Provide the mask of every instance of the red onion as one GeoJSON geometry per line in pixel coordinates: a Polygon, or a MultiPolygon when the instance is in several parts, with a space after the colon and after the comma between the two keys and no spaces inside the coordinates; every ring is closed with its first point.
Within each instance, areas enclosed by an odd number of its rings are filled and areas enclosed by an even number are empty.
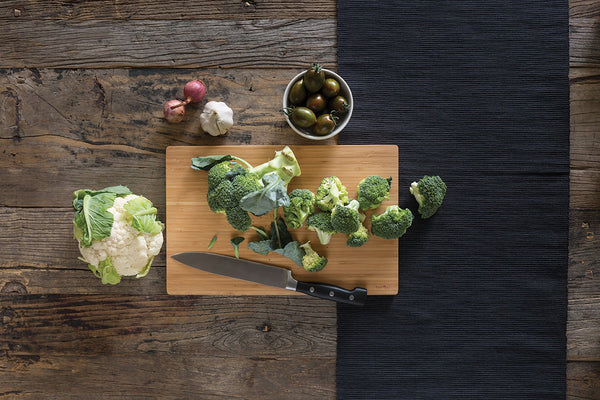
{"type": "Polygon", "coordinates": [[[184,88],[184,95],[186,99],[185,103],[191,103],[189,102],[196,103],[201,101],[205,98],[206,90],[204,83],[198,80],[196,80],[187,82],[184,88]]]}
{"type": "Polygon", "coordinates": [[[174,99],[166,102],[164,106],[164,115],[167,122],[173,123],[177,123],[181,122],[184,118],[185,114],[185,102],[178,100],[174,99]]]}

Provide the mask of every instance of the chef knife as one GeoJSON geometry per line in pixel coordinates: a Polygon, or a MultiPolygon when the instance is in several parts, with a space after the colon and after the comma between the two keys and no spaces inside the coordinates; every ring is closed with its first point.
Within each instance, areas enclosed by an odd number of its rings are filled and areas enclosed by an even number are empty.
{"type": "Polygon", "coordinates": [[[217,254],[202,252],[184,252],[170,256],[174,259],[186,265],[211,273],[285,289],[304,293],[316,297],[356,305],[363,305],[367,295],[367,290],[363,288],[356,288],[349,290],[332,285],[322,283],[304,282],[298,281],[292,277],[291,271],[283,268],[217,254]]]}

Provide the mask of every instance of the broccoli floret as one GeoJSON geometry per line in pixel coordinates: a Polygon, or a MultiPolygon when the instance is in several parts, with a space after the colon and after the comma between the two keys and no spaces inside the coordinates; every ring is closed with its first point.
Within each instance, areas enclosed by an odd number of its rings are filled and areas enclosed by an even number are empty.
{"type": "Polygon", "coordinates": [[[302,259],[302,264],[304,269],[309,272],[317,272],[321,270],[326,266],[328,261],[326,257],[322,257],[315,251],[314,251],[310,245],[310,242],[306,242],[306,243],[299,246],[306,252],[302,259]]]}
{"type": "Polygon", "coordinates": [[[293,177],[302,175],[299,164],[292,150],[286,145],[282,150],[276,151],[273,159],[267,162],[257,166],[248,168],[248,172],[257,174],[259,178],[271,172],[277,172],[278,175],[287,185],[293,177]]]}
{"type": "Polygon", "coordinates": [[[285,221],[288,227],[292,229],[296,229],[301,227],[308,217],[314,211],[315,199],[314,193],[307,189],[294,189],[289,195],[289,206],[283,206],[284,216],[285,221]]]}
{"type": "Polygon", "coordinates": [[[251,226],[251,219],[248,213],[241,208],[239,204],[240,199],[245,195],[263,187],[257,177],[253,174],[242,174],[234,177],[232,181],[225,179],[213,189],[208,191],[207,196],[208,205],[211,210],[216,213],[225,213],[228,221],[231,226],[241,231],[245,231],[251,226]]]}
{"type": "Polygon", "coordinates": [[[447,189],[446,185],[439,176],[429,176],[425,175],[420,181],[411,183],[410,192],[412,193],[419,204],[418,212],[420,213],[421,217],[425,219],[433,216],[442,204],[447,189]]]}
{"type": "Polygon", "coordinates": [[[343,205],[348,204],[348,193],[346,188],[337,176],[330,176],[332,177],[327,177],[322,180],[320,185],[317,190],[316,197],[316,204],[321,210],[330,212],[339,204],[343,205]]]}
{"type": "Polygon", "coordinates": [[[229,208],[225,211],[227,221],[233,228],[243,232],[248,230],[252,224],[251,218],[248,212],[245,211],[238,206],[229,208]]]}
{"type": "Polygon", "coordinates": [[[401,209],[398,205],[393,205],[387,207],[383,213],[379,215],[371,215],[371,230],[374,235],[386,239],[396,239],[404,235],[408,227],[410,227],[414,218],[412,212],[408,209],[401,209]]]}
{"type": "Polygon", "coordinates": [[[255,191],[262,189],[263,185],[260,178],[256,174],[252,173],[249,173],[241,175],[235,176],[232,182],[233,184],[233,192],[231,201],[236,205],[239,205],[240,200],[246,195],[255,191]]]}
{"type": "Polygon", "coordinates": [[[315,231],[317,233],[320,243],[324,245],[328,244],[333,234],[337,233],[336,232],[331,223],[331,214],[326,212],[318,212],[308,217],[306,224],[309,230],[315,231]]]}
{"type": "Polygon", "coordinates": [[[226,209],[230,208],[236,205],[233,199],[233,183],[228,180],[223,180],[221,183],[211,190],[207,191],[207,200],[210,210],[215,213],[224,213],[226,209]]]}
{"type": "Polygon", "coordinates": [[[241,175],[246,173],[246,169],[235,161],[224,161],[214,166],[209,170],[207,179],[209,188],[209,190],[213,189],[219,185],[224,179],[233,180],[237,175],[241,175]]]}
{"type": "Polygon", "coordinates": [[[359,228],[356,232],[349,234],[346,242],[347,246],[352,247],[360,247],[364,245],[368,241],[369,237],[367,228],[361,224],[359,228]]]}
{"type": "Polygon", "coordinates": [[[361,225],[360,217],[358,212],[359,204],[358,200],[351,200],[348,205],[336,205],[331,214],[331,223],[335,231],[337,232],[349,234],[358,230],[361,225]]]}
{"type": "Polygon", "coordinates": [[[360,181],[357,188],[357,193],[358,201],[362,210],[374,209],[380,206],[383,201],[390,199],[390,191],[392,179],[391,177],[386,179],[380,176],[373,175],[365,178],[360,181]]]}

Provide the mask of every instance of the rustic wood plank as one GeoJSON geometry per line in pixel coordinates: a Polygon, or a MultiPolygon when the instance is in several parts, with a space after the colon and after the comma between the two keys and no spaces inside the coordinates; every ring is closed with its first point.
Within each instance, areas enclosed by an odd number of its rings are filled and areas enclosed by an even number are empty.
{"type": "Polygon", "coordinates": [[[335,306],[330,302],[307,298],[266,297],[254,298],[232,297],[114,296],[20,296],[2,298],[0,302],[0,369],[2,373],[2,392],[16,399],[49,398],[80,399],[82,387],[87,398],[157,398],[248,399],[274,399],[335,398],[335,347],[336,329],[335,306]]]}
{"type": "Polygon", "coordinates": [[[596,362],[569,362],[567,365],[567,400],[585,400],[600,399],[600,363],[596,362]]]}
{"type": "MultiPolygon", "coordinates": [[[[0,244],[0,293],[61,294],[117,293],[134,294],[166,294],[165,277],[165,247],[155,259],[149,274],[141,280],[131,277],[123,278],[119,286],[103,285],[88,268],[86,264],[78,260],[79,254],[77,244],[73,237],[73,208],[18,208],[0,207],[0,244]]],[[[165,222],[165,210],[164,203],[155,204],[159,211],[159,219],[165,222]]],[[[70,197],[66,197],[65,204],[70,201],[70,197]]]]}
{"type": "Polygon", "coordinates": [[[600,44],[597,33],[600,21],[595,18],[585,17],[580,18],[570,18],[569,28],[570,36],[569,42],[570,44],[569,55],[571,67],[595,67],[600,66],[600,44]]]}
{"type": "Polygon", "coordinates": [[[569,15],[571,19],[578,18],[595,18],[600,16],[600,3],[596,0],[569,0],[569,15]]]}
{"type": "MultiPolygon", "coordinates": [[[[23,70],[4,70],[0,77],[0,173],[3,189],[0,193],[0,205],[20,207],[65,207],[73,189],[92,186],[103,187],[119,183],[145,195],[160,205],[164,205],[164,150],[170,145],[267,144],[315,144],[294,133],[287,124],[281,112],[282,97],[286,84],[300,70],[174,70],[164,69],[148,70],[48,70],[27,69],[23,70]],[[202,132],[198,118],[204,104],[189,106],[185,121],[180,124],[167,124],[162,117],[162,105],[168,98],[181,98],[183,85],[190,79],[202,79],[207,85],[207,100],[225,101],[234,111],[235,125],[227,136],[215,138],[202,132]]],[[[336,139],[330,139],[324,144],[334,144],[336,139]]]]}
{"type": "Polygon", "coordinates": [[[54,1],[50,2],[37,0],[12,0],[4,1],[0,10],[0,20],[18,19],[23,20],[83,20],[100,19],[123,20],[165,20],[252,19],[275,18],[298,19],[334,19],[336,14],[336,0],[324,0],[317,2],[305,0],[277,0],[273,1],[219,0],[204,1],[200,8],[197,1],[183,0],[171,0],[166,4],[160,1],[136,0],[121,2],[110,0],[80,1],[54,1]]]}
{"type": "Polygon", "coordinates": [[[600,261],[598,256],[600,247],[600,210],[572,210],[570,214],[568,285],[569,291],[569,299],[567,333],[567,355],[569,360],[600,361],[600,343],[597,339],[597,333],[600,327],[600,261]]]}
{"type": "Polygon", "coordinates": [[[201,20],[114,21],[104,20],[72,21],[9,20],[2,23],[3,28],[0,32],[0,67],[9,68],[88,68],[142,67],[191,68],[207,67],[216,68],[302,68],[316,61],[329,65],[336,64],[336,23],[334,19],[267,19],[263,20],[201,20]]]}
{"type": "Polygon", "coordinates": [[[570,118],[570,132],[571,186],[570,207],[575,208],[600,208],[600,115],[597,110],[600,109],[600,68],[573,68],[570,73],[570,105],[571,109],[570,118]]]}

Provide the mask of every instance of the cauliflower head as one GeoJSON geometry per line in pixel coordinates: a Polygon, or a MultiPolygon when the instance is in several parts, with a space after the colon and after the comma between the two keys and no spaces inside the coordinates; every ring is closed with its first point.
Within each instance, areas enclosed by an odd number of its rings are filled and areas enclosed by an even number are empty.
{"type": "Polygon", "coordinates": [[[163,243],[163,232],[164,225],[156,219],[156,210],[150,201],[142,196],[131,194],[118,194],[100,191],[89,194],[92,198],[101,194],[109,200],[93,203],[85,208],[86,202],[90,203],[92,199],[84,200],[80,213],[84,214],[85,225],[81,225],[82,218],[78,215],[77,207],[75,207],[76,215],[74,222],[74,235],[78,242],[82,261],[88,263],[89,267],[96,276],[102,279],[102,283],[116,284],[120,282],[122,276],[135,276],[139,278],[144,276],[148,273],[154,258],[161,250],[163,243]],[[94,232],[105,231],[97,235],[92,234],[88,241],[82,233],[85,229],[94,232]]]}

